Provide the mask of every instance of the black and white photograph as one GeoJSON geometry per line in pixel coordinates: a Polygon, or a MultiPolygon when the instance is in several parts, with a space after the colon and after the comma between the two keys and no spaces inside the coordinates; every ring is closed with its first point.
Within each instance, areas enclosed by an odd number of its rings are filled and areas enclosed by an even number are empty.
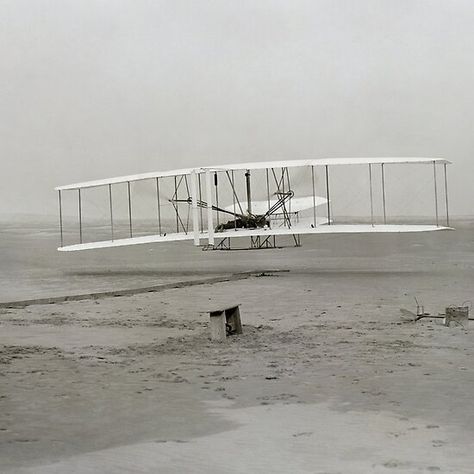
{"type": "Polygon", "coordinates": [[[0,0],[0,473],[9,474],[474,474],[474,211],[474,1],[459,0],[0,0]]]}

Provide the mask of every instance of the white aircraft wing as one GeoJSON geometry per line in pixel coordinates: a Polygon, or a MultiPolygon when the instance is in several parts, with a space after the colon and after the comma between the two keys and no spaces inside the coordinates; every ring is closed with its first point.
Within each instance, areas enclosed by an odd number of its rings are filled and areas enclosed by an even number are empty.
{"type": "Polygon", "coordinates": [[[223,232],[215,233],[215,238],[256,236],[279,235],[331,234],[349,234],[372,233],[402,233],[425,232],[452,230],[452,228],[448,227],[432,225],[381,225],[373,226],[369,224],[356,224],[348,225],[323,225],[316,227],[296,225],[290,228],[282,227],[270,229],[247,229],[234,231],[232,230],[227,230],[223,232]]]}
{"type": "MultiPolygon", "coordinates": [[[[450,227],[430,225],[383,225],[371,226],[370,224],[360,225],[324,225],[322,223],[317,227],[298,225],[290,228],[284,227],[278,227],[270,229],[248,229],[228,230],[214,234],[215,240],[231,238],[258,237],[299,235],[320,235],[339,234],[404,233],[412,233],[455,230],[450,227]]],[[[120,239],[112,241],[110,240],[78,244],[61,247],[57,250],[65,252],[119,247],[137,245],[162,243],[167,242],[193,240],[193,234],[184,234],[178,235],[174,234],[169,236],[152,235],[140,237],[120,239]]],[[[199,238],[208,239],[208,233],[202,233],[199,238]]]]}
{"type": "Polygon", "coordinates": [[[67,252],[83,250],[101,249],[137,245],[161,243],[167,242],[193,240],[193,234],[175,233],[176,234],[164,235],[151,235],[136,237],[111,240],[98,241],[79,244],[75,244],[61,247],[57,250],[67,252]]]}

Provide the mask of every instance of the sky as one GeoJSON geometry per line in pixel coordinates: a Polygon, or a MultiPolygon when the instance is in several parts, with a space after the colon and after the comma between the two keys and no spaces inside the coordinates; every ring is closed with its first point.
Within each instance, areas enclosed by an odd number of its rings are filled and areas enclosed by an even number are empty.
{"type": "Polygon", "coordinates": [[[26,214],[56,215],[58,199],[53,187],[61,184],[136,173],[234,162],[351,156],[442,156],[454,162],[449,172],[451,214],[471,215],[474,198],[474,131],[474,2],[470,0],[238,0],[168,0],[0,0],[0,157],[2,181],[0,188],[0,215],[26,214]]]}

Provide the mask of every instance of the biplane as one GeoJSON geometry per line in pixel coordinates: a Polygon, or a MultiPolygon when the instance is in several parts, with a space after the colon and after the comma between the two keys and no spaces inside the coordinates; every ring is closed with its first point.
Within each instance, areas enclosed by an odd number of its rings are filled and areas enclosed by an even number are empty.
{"type": "Polygon", "coordinates": [[[188,240],[206,250],[230,250],[235,239],[250,238],[248,249],[276,248],[280,246],[276,240],[284,237],[296,246],[301,246],[301,235],[421,232],[449,230],[447,167],[450,162],[441,158],[343,158],[275,161],[200,167],[132,175],[58,186],[59,205],[60,251],[74,251],[188,240]],[[407,223],[400,217],[422,200],[427,202],[430,216],[429,220],[412,217],[407,223]],[[70,222],[65,218],[65,196],[73,197],[74,221],[70,222]],[[400,192],[400,183],[405,184],[414,176],[421,176],[406,190],[400,192]],[[347,211],[357,200],[361,203],[362,211],[347,211]],[[94,211],[89,223],[86,219],[86,204],[94,211]],[[407,202],[405,211],[394,203],[399,200],[407,202]],[[388,181],[396,174],[398,182],[390,188],[388,181]],[[412,168],[422,169],[422,175],[416,175],[412,168]],[[413,197],[407,191],[416,191],[413,197]]]}

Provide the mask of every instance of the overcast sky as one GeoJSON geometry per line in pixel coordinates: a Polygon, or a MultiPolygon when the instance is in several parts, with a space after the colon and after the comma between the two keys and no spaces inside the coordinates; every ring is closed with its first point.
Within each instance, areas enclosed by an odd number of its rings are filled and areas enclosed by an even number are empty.
{"type": "Polygon", "coordinates": [[[1,162],[0,213],[57,213],[57,197],[52,188],[56,185],[111,176],[191,166],[258,160],[352,156],[440,156],[450,159],[451,209],[454,214],[472,214],[474,166],[474,0],[288,0],[170,1],[146,0],[0,0],[0,158],[1,162]]]}

